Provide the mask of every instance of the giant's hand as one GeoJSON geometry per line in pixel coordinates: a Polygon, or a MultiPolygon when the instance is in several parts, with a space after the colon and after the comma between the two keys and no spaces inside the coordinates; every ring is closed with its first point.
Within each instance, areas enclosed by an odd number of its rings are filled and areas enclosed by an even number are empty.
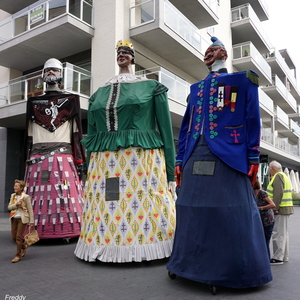
{"type": "Polygon", "coordinates": [[[181,170],[181,166],[176,166],[175,169],[175,176],[176,186],[179,187],[180,187],[181,183],[181,177],[182,175],[181,170]]]}
{"type": "Polygon", "coordinates": [[[248,175],[249,178],[250,176],[251,181],[251,185],[253,186],[257,179],[257,176],[259,165],[250,165],[250,167],[249,171],[247,175],[248,175]]]}
{"type": "Polygon", "coordinates": [[[84,163],[81,163],[76,165],[78,176],[81,182],[83,179],[84,175],[88,174],[87,173],[86,167],[84,163]]]}

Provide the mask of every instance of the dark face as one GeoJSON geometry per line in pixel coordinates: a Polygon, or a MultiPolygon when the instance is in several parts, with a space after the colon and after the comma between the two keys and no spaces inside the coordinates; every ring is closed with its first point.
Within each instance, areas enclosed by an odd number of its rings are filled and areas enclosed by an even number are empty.
{"type": "Polygon", "coordinates": [[[119,66],[120,67],[125,67],[129,65],[131,65],[133,57],[130,52],[130,51],[123,48],[119,48],[117,51],[117,63],[119,66]]]}
{"type": "Polygon", "coordinates": [[[227,58],[227,53],[225,49],[224,49],[220,46],[211,46],[206,50],[204,58],[204,62],[207,67],[209,67],[217,60],[226,60],[227,58]]]}

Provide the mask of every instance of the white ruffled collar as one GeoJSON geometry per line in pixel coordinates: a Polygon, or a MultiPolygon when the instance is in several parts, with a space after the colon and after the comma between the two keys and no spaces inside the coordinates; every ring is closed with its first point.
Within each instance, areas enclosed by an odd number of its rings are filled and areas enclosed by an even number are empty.
{"type": "Polygon", "coordinates": [[[120,74],[115,76],[109,79],[105,84],[105,86],[116,83],[130,83],[135,82],[149,80],[144,76],[139,76],[129,73],[122,73],[120,74]]]}

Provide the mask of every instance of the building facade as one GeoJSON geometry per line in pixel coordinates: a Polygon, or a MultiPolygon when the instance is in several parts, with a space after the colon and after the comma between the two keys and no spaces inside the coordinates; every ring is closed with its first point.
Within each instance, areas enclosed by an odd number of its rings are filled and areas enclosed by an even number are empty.
{"type": "Polygon", "coordinates": [[[130,39],[134,45],[136,53],[135,72],[160,81],[168,87],[169,103],[173,125],[174,136],[176,141],[182,117],[184,113],[190,85],[202,79],[207,73],[203,60],[205,51],[210,44],[210,37],[214,35],[221,39],[227,49],[228,54],[227,65],[229,72],[251,69],[260,75],[260,87],[259,91],[262,129],[261,138],[262,180],[266,176],[265,167],[268,161],[276,159],[285,167],[296,172],[300,169],[300,128],[298,124],[300,117],[300,96],[296,81],[296,67],[287,50],[276,50],[260,25],[269,18],[267,6],[264,0],[99,0],[34,0],[12,1],[0,0],[0,151],[2,158],[0,162],[0,212],[5,212],[15,178],[23,178],[25,169],[24,158],[25,118],[27,97],[43,94],[44,85],[40,77],[44,62],[53,56],[64,63],[63,89],[80,95],[83,128],[86,130],[88,99],[90,95],[110,77],[114,76],[118,71],[115,47],[119,39],[130,39]]]}

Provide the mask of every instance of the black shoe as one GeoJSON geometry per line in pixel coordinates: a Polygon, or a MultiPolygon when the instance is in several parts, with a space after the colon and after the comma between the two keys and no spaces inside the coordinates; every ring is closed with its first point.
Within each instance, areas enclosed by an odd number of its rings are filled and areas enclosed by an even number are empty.
{"type": "Polygon", "coordinates": [[[271,259],[270,262],[271,265],[279,265],[283,264],[283,261],[278,260],[274,259],[271,259]]]}

